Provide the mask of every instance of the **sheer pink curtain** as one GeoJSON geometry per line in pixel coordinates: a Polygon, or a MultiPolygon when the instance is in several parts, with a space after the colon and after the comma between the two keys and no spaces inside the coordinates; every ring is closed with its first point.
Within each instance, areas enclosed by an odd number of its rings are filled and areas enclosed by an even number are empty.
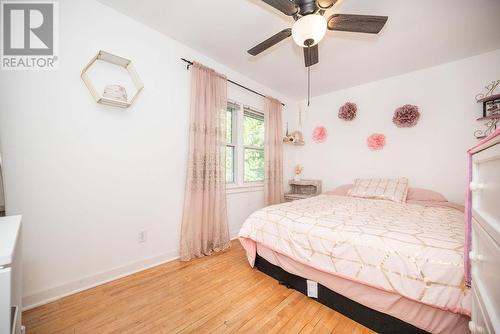
{"type": "Polygon", "coordinates": [[[271,205],[283,202],[283,176],[282,123],[282,104],[277,100],[266,96],[264,109],[265,121],[265,176],[264,185],[265,205],[271,205]]]}
{"type": "Polygon", "coordinates": [[[225,149],[227,90],[227,81],[225,77],[198,63],[194,63],[192,70],[190,123],[188,169],[185,192],[183,216],[181,234],[180,254],[181,260],[186,261],[196,257],[201,257],[228,248],[230,244],[227,219],[225,171],[225,149]]]}

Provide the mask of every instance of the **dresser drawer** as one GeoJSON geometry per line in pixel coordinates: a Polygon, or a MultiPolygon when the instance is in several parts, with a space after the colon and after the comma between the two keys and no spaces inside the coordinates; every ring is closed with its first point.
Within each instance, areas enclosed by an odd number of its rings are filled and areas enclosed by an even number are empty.
{"type": "Polygon", "coordinates": [[[500,142],[488,148],[475,154],[472,159],[473,165],[473,172],[471,185],[472,195],[472,203],[473,215],[483,226],[488,233],[500,244],[500,152],[500,142]]]}
{"type": "Polygon", "coordinates": [[[472,250],[470,254],[472,265],[472,281],[473,289],[478,296],[483,306],[482,310],[486,315],[489,324],[489,328],[494,329],[491,333],[500,333],[500,325],[499,321],[500,307],[500,247],[482,227],[478,222],[473,219],[472,230],[472,250]]]}

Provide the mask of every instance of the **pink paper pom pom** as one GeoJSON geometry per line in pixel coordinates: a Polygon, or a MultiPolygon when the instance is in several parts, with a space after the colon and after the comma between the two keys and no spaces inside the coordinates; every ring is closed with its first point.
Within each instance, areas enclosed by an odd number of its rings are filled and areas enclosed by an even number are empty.
{"type": "Polygon", "coordinates": [[[312,134],[313,140],[317,143],[321,143],[325,141],[328,135],[326,128],[322,126],[318,126],[320,127],[316,127],[312,134]]]}
{"type": "Polygon", "coordinates": [[[394,114],[393,118],[393,122],[396,126],[401,127],[412,127],[416,125],[420,117],[419,109],[418,106],[407,104],[403,106],[398,108],[397,108],[394,114]]]}
{"type": "Polygon", "coordinates": [[[349,121],[353,120],[356,116],[357,110],[357,106],[356,104],[351,102],[346,102],[339,110],[338,117],[343,120],[348,121],[349,121]]]}
{"type": "Polygon", "coordinates": [[[385,134],[375,133],[371,135],[370,135],[367,140],[368,147],[373,150],[378,150],[382,149],[385,145],[385,134]]]}

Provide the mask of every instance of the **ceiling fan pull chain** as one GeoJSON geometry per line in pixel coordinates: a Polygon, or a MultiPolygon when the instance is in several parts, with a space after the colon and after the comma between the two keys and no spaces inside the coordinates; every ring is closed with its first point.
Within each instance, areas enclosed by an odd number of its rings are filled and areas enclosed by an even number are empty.
{"type": "MultiPolygon", "coordinates": [[[[308,108],[310,105],[310,68],[311,66],[308,67],[308,72],[307,77],[308,75],[307,84],[307,92],[308,104],[308,108]]],[[[307,46],[308,50],[309,57],[311,57],[310,49],[310,45],[307,46]]]]}
{"type": "Polygon", "coordinates": [[[310,106],[310,67],[308,67],[308,106],[310,106]]]}

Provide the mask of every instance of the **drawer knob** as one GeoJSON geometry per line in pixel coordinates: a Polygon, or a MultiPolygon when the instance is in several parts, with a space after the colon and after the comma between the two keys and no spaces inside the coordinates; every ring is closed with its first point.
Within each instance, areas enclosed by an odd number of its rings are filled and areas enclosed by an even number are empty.
{"type": "Polygon", "coordinates": [[[483,327],[476,324],[472,321],[471,320],[468,324],[469,330],[470,330],[472,334],[484,334],[485,332],[484,328],[483,327]]]}
{"type": "Polygon", "coordinates": [[[484,260],[484,256],[481,254],[476,254],[476,253],[472,251],[470,252],[469,253],[469,259],[474,262],[480,262],[484,260]]]}
{"type": "Polygon", "coordinates": [[[474,192],[477,191],[484,189],[484,184],[482,183],[470,182],[469,186],[470,190],[474,192]]]}

